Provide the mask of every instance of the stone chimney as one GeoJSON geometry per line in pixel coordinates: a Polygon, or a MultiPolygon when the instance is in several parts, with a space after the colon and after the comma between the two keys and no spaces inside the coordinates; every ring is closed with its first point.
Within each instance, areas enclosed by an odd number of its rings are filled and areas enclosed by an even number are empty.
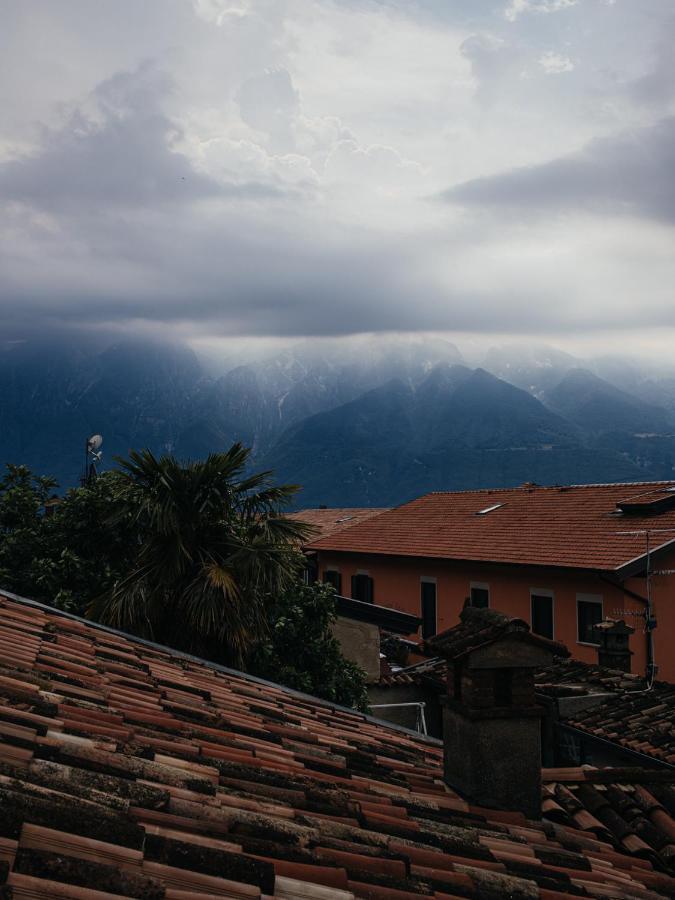
{"type": "Polygon", "coordinates": [[[631,658],[633,654],[629,646],[629,640],[635,629],[629,626],[622,620],[615,620],[608,618],[593,626],[593,631],[598,640],[598,661],[600,666],[619,670],[627,673],[631,673],[631,658]]]}
{"type": "Polygon", "coordinates": [[[443,703],[444,780],[467,799],[481,806],[522,812],[529,818],[541,818],[541,719],[544,711],[536,704],[534,674],[536,669],[550,664],[555,656],[569,656],[567,649],[562,645],[531,633],[528,625],[523,620],[511,618],[494,610],[465,607],[460,618],[460,624],[428,641],[427,646],[448,661],[448,692],[443,703]]]}

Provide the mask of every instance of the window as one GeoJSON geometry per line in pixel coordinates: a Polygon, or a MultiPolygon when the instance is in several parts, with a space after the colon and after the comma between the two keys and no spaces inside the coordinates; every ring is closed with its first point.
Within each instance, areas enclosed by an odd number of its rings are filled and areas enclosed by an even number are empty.
{"type": "Polygon", "coordinates": [[[479,510],[475,515],[486,515],[501,508],[506,504],[502,503],[497,503],[486,508],[479,510]]]}
{"type": "Polygon", "coordinates": [[[436,582],[424,580],[421,583],[421,606],[422,628],[422,638],[427,639],[433,637],[437,632],[437,615],[436,582]]]}
{"type": "Polygon", "coordinates": [[[554,630],[553,596],[550,592],[534,590],[531,593],[531,629],[533,633],[553,640],[554,630]]]}
{"type": "Polygon", "coordinates": [[[351,581],[351,594],[353,599],[363,602],[374,603],[373,579],[366,574],[361,573],[352,576],[351,581]]]}
{"type": "Polygon", "coordinates": [[[323,582],[332,585],[338,595],[341,595],[342,586],[341,581],[341,572],[334,570],[325,570],[323,574],[323,582]]]}
{"type": "Polygon", "coordinates": [[[577,595],[577,628],[578,634],[577,639],[579,643],[592,644],[597,645],[598,642],[593,631],[593,626],[601,622],[603,617],[602,604],[602,597],[593,595],[577,595]]]}
{"type": "Polygon", "coordinates": [[[478,608],[489,608],[489,586],[485,584],[472,583],[470,587],[470,600],[471,606],[478,608]]]}

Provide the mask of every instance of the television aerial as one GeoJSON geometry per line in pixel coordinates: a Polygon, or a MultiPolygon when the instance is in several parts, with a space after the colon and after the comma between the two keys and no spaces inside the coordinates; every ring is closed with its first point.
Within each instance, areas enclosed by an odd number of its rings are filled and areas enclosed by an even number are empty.
{"type": "Polygon", "coordinates": [[[87,439],[85,443],[85,452],[84,467],[81,482],[82,486],[86,486],[98,476],[98,466],[102,459],[102,453],[101,448],[103,441],[101,434],[94,434],[87,439]]]}

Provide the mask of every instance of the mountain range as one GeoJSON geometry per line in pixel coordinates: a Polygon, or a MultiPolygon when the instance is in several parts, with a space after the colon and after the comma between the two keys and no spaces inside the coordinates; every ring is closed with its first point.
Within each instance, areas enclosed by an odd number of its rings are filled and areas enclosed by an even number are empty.
{"type": "Polygon", "coordinates": [[[331,345],[299,344],[260,358],[212,361],[199,357],[189,346],[136,339],[95,346],[81,341],[29,341],[5,346],[0,351],[0,461],[26,463],[37,473],[54,475],[63,487],[78,483],[85,441],[95,431],[104,435],[105,462],[146,445],[156,453],[171,452],[183,458],[198,458],[238,440],[251,447],[254,466],[274,469],[280,479],[304,486],[297,505],[376,506],[397,504],[429,490],[508,486],[530,480],[542,484],[673,478],[675,454],[675,378],[635,369],[631,381],[622,367],[615,367],[624,379],[623,385],[601,377],[602,366],[611,373],[610,361],[593,362],[594,371],[570,355],[548,348],[498,348],[487,353],[479,366],[468,366],[455,345],[439,339],[360,341],[331,345]]]}

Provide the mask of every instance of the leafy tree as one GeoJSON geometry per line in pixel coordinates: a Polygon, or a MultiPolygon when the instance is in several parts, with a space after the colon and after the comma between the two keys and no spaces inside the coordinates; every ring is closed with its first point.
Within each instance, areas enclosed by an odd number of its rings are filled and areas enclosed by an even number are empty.
{"type": "Polygon", "coordinates": [[[250,451],[235,443],[226,453],[211,454],[206,460],[182,464],[172,456],[157,458],[148,450],[131,453],[128,460],[121,460],[112,495],[115,509],[111,524],[131,521],[138,531],[139,545],[131,571],[90,607],[89,614],[107,624],[203,655],[242,666],[249,647],[264,634],[266,623],[266,604],[296,580],[302,563],[296,546],[311,533],[308,526],[283,516],[281,510],[289,503],[297,487],[272,484],[270,472],[245,476],[250,451]]]}
{"type": "Polygon", "coordinates": [[[272,485],[269,473],[244,477],[249,452],[235,444],[228,453],[213,455],[203,462],[182,465],[169,456],[158,460],[147,451],[132,455],[117,471],[107,472],[85,486],[70,490],[45,514],[56,485],[53,479],[35,476],[27,467],[10,465],[0,483],[0,587],[81,615],[87,609],[109,624],[206,657],[247,668],[251,673],[346,706],[367,707],[364,672],[344,658],[330,627],[335,618],[334,590],[328,585],[303,585],[299,579],[305,562],[297,547],[311,529],[281,515],[281,509],[294,494],[294,487],[272,485]]]}
{"type": "Polygon", "coordinates": [[[118,473],[111,471],[102,474],[82,487],[71,489],[55,507],[53,513],[44,520],[41,553],[36,560],[34,578],[40,594],[56,607],[82,615],[93,598],[111,590],[131,569],[139,544],[138,531],[131,514],[117,514],[114,528],[110,521],[116,502],[119,478],[118,473]]]}
{"type": "Polygon", "coordinates": [[[27,594],[41,600],[44,595],[34,589],[37,580],[36,558],[40,556],[44,545],[44,521],[42,510],[57,484],[52,478],[35,476],[26,466],[8,464],[6,474],[0,481],[0,587],[18,594],[27,594]]]}
{"type": "Polygon", "coordinates": [[[277,595],[269,608],[270,626],[267,634],[256,646],[249,659],[248,670],[258,676],[345,706],[367,710],[367,698],[364,672],[358,666],[344,658],[339,644],[330,627],[336,618],[335,593],[333,586],[316,582],[312,585],[296,584],[277,595]]]}

